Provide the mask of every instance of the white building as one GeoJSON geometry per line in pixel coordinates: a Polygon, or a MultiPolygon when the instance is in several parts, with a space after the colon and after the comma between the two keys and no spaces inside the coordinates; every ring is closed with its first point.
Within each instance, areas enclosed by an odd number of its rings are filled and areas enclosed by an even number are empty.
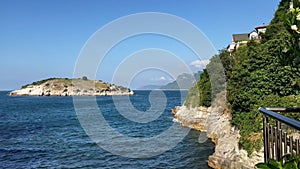
{"type": "Polygon", "coordinates": [[[252,39],[257,40],[259,41],[261,37],[261,34],[266,32],[267,25],[262,25],[264,26],[258,26],[254,28],[256,29],[249,33],[237,34],[233,34],[232,37],[232,43],[228,45],[227,50],[231,53],[235,51],[241,44],[247,44],[248,41],[252,39]]]}

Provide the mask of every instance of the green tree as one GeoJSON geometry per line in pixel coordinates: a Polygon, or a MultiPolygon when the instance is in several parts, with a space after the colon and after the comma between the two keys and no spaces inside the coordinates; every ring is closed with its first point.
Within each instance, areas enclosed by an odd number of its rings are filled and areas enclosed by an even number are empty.
{"type": "Polygon", "coordinates": [[[83,76],[82,79],[83,80],[88,80],[87,76],[83,76]]]}
{"type": "Polygon", "coordinates": [[[199,95],[199,105],[204,106],[210,107],[212,99],[211,90],[211,84],[209,76],[206,69],[204,69],[203,73],[200,74],[200,79],[197,83],[199,95]]]}

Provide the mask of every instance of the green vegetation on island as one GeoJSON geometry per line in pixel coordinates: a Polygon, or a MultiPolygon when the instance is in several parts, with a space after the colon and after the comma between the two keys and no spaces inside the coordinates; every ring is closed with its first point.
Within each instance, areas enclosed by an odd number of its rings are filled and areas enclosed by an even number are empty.
{"type": "MultiPolygon", "coordinates": [[[[194,107],[199,106],[210,106],[216,95],[219,91],[223,89],[223,80],[217,80],[217,73],[223,73],[218,71],[211,73],[209,71],[210,67],[219,67],[220,60],[224,68],[224,73],[226,76],[224,84],[226,84],[227,102],[228,107],[225,109],[232,114],[232,124],[237,127],[240,131],[241,136],[240,141],[240,146],[251,154],[255,150],[259,151],[262,146],[262,130],[263,126],[262,119],[262,115],[258,112],[258,108],[262,106],[271,107],[287,107],[300,105],[300,45],[299,41],[300,35],[300,18],[299,1],[295,1],[292,8],[290,8],[290,0],[282,0],[272,20],[265,33],[259,34],[261,38],[259,41],[255,40],[249,40],[247,44],[241,45],[235,52],[230,53],[225,49],[220,51],[220,53],[212,58],[210,63],[201,75],[201,79],[196,84],[189,92],[185,105],[194,107]],[[213,82],[218,85],[212,85],[213,82]],[[211,86],[215,86],[214,90],[211,86]]],[[[290,117],[300,120],[300,116],[296,114],[291,114],[290,117]]]]}

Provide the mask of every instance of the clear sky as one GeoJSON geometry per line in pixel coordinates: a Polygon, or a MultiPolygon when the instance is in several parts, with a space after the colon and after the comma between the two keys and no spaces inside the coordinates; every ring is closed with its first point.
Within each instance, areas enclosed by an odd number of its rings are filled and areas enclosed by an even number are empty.
{"type": "MultiPolygon", "coordinates": [[[[209,39],[217,50],[224,48],[231,42],[231,35],[234,33],[249,33],[257,26],[269,23],[280,1],[278,0],[260,0],[242,1],[238,0],[220,1],[188,0],[77,0],[0,0],[0,90],[9,90],[16,89],[23,85],[39,80],[52,77],[72,77],[77,58],[82,48],[88,39],[99,29],[110,22],[121,17],[131,14],[145,12],[159,12],[172,14],[182,18],[190,22],[200,29],[209,39]]],[[[127,55],[135,51],[134,49],[152,48],[154,47],[169,50],[179,55],[186,56],[182,58],[186,64],[197,63],[184,48],[179,48],[177,42],[167,42],[175,45],[166,45],[167,38],[148,35],[144,37],[137,37],[127,40],[132,47],[128,49],[121,44],[115,48],[109,55],[127,55]],[[135,47],[141,44],[144,46],[135,47]]],[[[143,85],[154,84],[161,84],[169,82],[172,78],[159,74],[155,75],[150,73],[144,72],[146,79],[137,78],[131,83],[131,87],[136,88],[143,85]]],[[[98,69],[104,71],[111,72],[121,59],[113,59],[98,69]]],[[[104,81],[110,82],[112,73],[103,73],[96,76],[104,81]]],[[[197,71],[198,67],[193,67],[193,71],[197,71]]]]}

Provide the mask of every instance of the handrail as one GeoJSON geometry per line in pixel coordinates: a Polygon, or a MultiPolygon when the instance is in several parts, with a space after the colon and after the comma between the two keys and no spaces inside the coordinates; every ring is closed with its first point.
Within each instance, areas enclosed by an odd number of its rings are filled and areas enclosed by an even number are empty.
{"type": "Polygon", "coordinates": [[[276,112],[300,112],[300,107],[266,107],[265,109],[276,112]]]}
{"type": "Polygon", "coordinates": [[[269,159],[273,158],[271,159],[279,160],[284,154],[288,153],[297,155],[300,154],[300,141],[298,137],[294,139],[292,135],[288,135],[286,131],[286,129],[282,128],[281,124],[284,124],[290,128],[293,128],[299,131],[300,131],[300,122],[296,120],[287,117],[279,113],[288,112],[300,112],[300,108],[298,107],[291,107],[287,108],[277,107],[267,107],[269,108],[260,107],[259,110],[264,115],[263,120],[263,126],[264,148],[264,160],[266,163],[269,159]],[[269,123],[270,118],[276,121],[275,127],[274,125],[269,123]]]}
{"type": "MultiPolygon", "coordinates": [[[[260,107],[259,110],[261,112],[265,115],[266,115],[281,122],[286,124],[298,130],[300,130],[300,122],[296,120],[292,119],[277,113],[276,113],[272,111],[277,111],[275,110],[271,111],[272,109],[273,108],[268,108],[260,107]]],[[[295,112],[300,111],[300,108],[285,108],[278,111],[285,112],[295,112]]]]}

